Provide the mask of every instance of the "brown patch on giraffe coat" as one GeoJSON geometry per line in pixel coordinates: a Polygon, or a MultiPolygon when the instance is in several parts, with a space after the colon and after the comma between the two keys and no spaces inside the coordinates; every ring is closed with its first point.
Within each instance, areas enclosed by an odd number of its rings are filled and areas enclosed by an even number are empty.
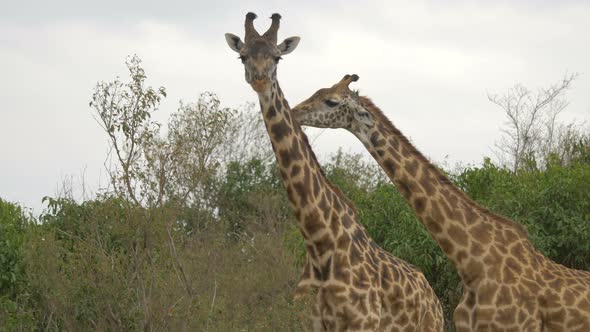
{"type": "Polygon", "coordinates": [[[511,229],[505,229],[504,232],[504,236],[507,244],[508,243],[513,243],[519,240],[521,238],[511,229]]]}
{"type": "Polygon", "coordinates": [[[396,170],[395,163],[389,159],[388,159],[383,162],[385,170],[392,178],[395,174],[396,170]]]}
{"type": "Polygon", "coordinates": [[[297,176],[300,172],[301,171],[301,167],[299,165],[295,164],[291,169],[291,175],[290,173],[291,178],[293,178],[297,176]]]}
{"type": "Polygon", "coordinates": [[[324,228],[324,226],[320,219],[320,216],[317,209],[313,209],[311,212],[304,217],[304,228],[310,238],[313,234],[324,228]]]}
{"type": "Polygon", "coordinates": [[[335,244],[330,235],[330,234],[326,233],[326,234],[319,239],[318,239],[314,241],[313,242],[318,254],[318,257],[321,257],[327,252],[334,249],[335,244]]]}
{"type": "Polygon", "coordinates": [[[411,175],[409,176],[415,177],[418,171],[419,167],[419,165],[418,160],[415,159],[411,161],[406,160],[404,163],[404,167],[406,171],[411,175]]]}
{"type": "Polygon", "coordinates": [[[477,297],[477,303],[480,305],[491,305],[494,301],[496,292],[498,288],[497,285],[490,282],[486,282],[479,286],[479,288],[476,295],[477,297]]]}
{"type": "Polygon", "coordinates": [[[393,320],[391,316],[387,316],[380,321],[380,326],[379,324],[380,330],[385,330],[384,327],[389,326],[391,325],[393,320]]]}
{"type": "Polygon", "coordinates": [[[351,242],[351,238],[350,237],[346,232],[343,232],[337,240],[337,248],[340,250],[345,250],[347,251],[349,247],[351,242]]]}
{"type": "Polygon", "coordinates": [[[320,271],[322,275],[322,279],[320,280],[329,280],[330,278],[332,267],[332,262],[333,256],[330,256],[326,262],[320,266],[320,271]]]}
{"type": "Polygon", "coordinates": [[[482,246],[476,241],[471,241],[470,254],[475,257],[481,256],[484,252],[484,250],[482,246]]]}
{"type": "Polygon", "coordinates": [[[357,269],[353,276],[353,286],[357,289],[359,289],[364,290],[369,288],[370,284],[370,282],[367,274],[363,267],[361,265],[361,267],[357,269]]]}
{"type": "MultiPolygon", "coordinates": [[[[399,317],[397,320],[397,323],[401,326],[406,326],[409,322],[409,318],[408,316],[404,311],[399,317]]],[[[411,330],[411,327],[410,328],[411,330]]]]}
{"type": "Polygon", "coordinates": [[[468,256],[467,252],[465,250],[461,249],[460,251],[459,249],[456,255],[456,259],[459,264],[463,262],[468,256]]]}
{"type": "Polygon", "coordinates": [[[427,196],[431,196],[435,194],[436,192],[431,179],[427,172],[423,172],[422,175],[419,180],[419,183],[425,192],[427,196]]]}
{"type": "Polygon", "coordinates": [[[401,161],[402,159],[401,155],[398,152],[398,151],[388,146],[387,151],[391,156],[396,163],[400,163],[397,161],[401,161]]]}
{"type": "Polygon", "coordinates": [[[319,176],[320,175],[316,174],[315,175],[313,178],[313,193],[314,197],[318,197],[318,196],[320,192],[320,183],[319,176]]]}
{"type": "MultiPolygon", "coordinates": [[[[576,300],[576,295],[574,295],[573,291],[569,289],[566,288],[563,293],[562,295],[562,299],[565,305],[569,306],[573,306],[576,300]]],[[[589,308],[590,310],[590,305],[589,308]]]]}
{"type": "Polygon", "coordinates": [[[357,228],[354,232],[352,236],[353,241],[354,241],[364,247],[366,247],[368,243],[368,238],[366,234],[363,229],[359,228],[357,228]]]}
{"type": "Polygon", "coordinates": [[[348,259],[346,255],[337,252],[334,256],[334,262],[333,275],[335,279],[344,283],[349,284],[351,280],[351,274],[349,270],[349,265],[348,259]]]}
{"type": "Polygon", "coordinates": [[[487,268],[487,274],[492,278],[501,278],[501,269],[503,260],[503,256],[497,249],[495,245],[489,246],[488,254],[484,256],[483,261],[487,268]]]}
{"type": "Polygon", "coordinates": [[[271,119],[275,117],[277,114],[276,108],[275,107],[271,105],[266,113],[266,117],[267,119],[271,119]]]}
{"type": "Polygon", "coordinates": [[[454,210],[458,209],[458,196],[452,193],[448,195],[447,198],[448,203],[450,204],[452,209],[454,210]]]}
{"type": "Polygon", "coordinates": [[[513,270],[514,269],[510,268],[507,264],[505,264],[502,271],[503,277],[502,281],[503,281],[504,284],[512,284],[516,282],[516,275],[513,270]]]}
{"type": "Polygon", "coordinates": [[[424,218],[425,225],[430,232],[434,235],[438,234],[442,232],[442,228],[440,224],[433,219],[432,217],[428,216],[424,218]]]}
{"type": "Polygon", "coordinates": [[[278,110],[282,110],[282,108],[281,99],[277,98],[274,98],[275,105],[273,106],[278,110]]]}
{"type": "Polygon", "coordinates": [[[522,269],[520,265],[522,263],[520,262],[519,262],[512,257],[507,257],[505,261],[505,265],[513,271],[514,271],[515,274],[520,274],[522,273],[522,269]]]}
{"type": "Polygon", "coordinates": [[[359,310],[361,314],[366,315],[368,314],[368,308],[366,305],[366,294],[360,293],[362,292],[358,292],[354,289],[350,289],[350,296],[351,304],[355,306],[359,310]]]}
{"type": "MultiPolygon", "coordinates": [[[[369,317],[365,322],[363,326],[362,325],[363,330],[372,331],[377,329],[379,322],[379,321],[377,318],[373,317],[369,317]]],[[[376,311],[376,309],[373,309],[373,311],[376,311]]],[[[370,304],[372,303],[371,301],[370,304]]]]}
{"type": "Polygon", "coordinates": [[[505,285],[501,285],[497,294],[495,303],[497,306],[510,305],[512,302],[512,295],[509,287],[505,285]]]}
{"type": "Polygon", "coordinates": [[[380,134],[376,131],[372,133],[370,137],[371,144],[372,144],[374,148],[379,148],[385,145],[385,140],[381,139],[378,138],[380,138],[380,134]]]}
{"type": "Polygon", "coordinates": [[[455,218],[454,210],[450,208],[449,204],[448,204],[445,196],[441,196],[441,197],[439,200],[440,205],[441,205],[447,219],[458,221],[456,217],[455,218]]]}
{"type": "Polygon", "coordinates": [[[479,242],[485,245],[489,244],[492,240],[492,228],[489,224],[484,222],[481,222],[469,228],[469,232],[474,239],[479,242]]]}
{"type": "Polygon", "coordinates": [[[408,158],[412,155],[410,148],[406,145],[402,145],[401,148],[401,152],[403,157],[408,158]]]}
{"type": "Polygon", "coordinates": [[[290,126],[286,123],[284,119],[281,119],[278,123],[271,125],[271,133],[273,134],[273,138],[275,142],[280,142],[286,137],[292,134],[292,130],[290,126]]]}
{"type": "Polygon", "coordinates": [[[453,254],[454,252],[455,247],[454,246],[448,239],[444,238],[440,238],[439,240],[438,238],[438,243],[444,253],[449,256],[453,254]]]}
{"type": "Polygon", "coordinates": [[[525,249],[523,245],[520,242],[513,245],[510,252],[519,262],[521,262],[525,261],[525,249]]]}
{"type": "Polygon", "coordinates": [[[363,255],[362,251],[358,248],[358,244],[354,242],[352,242],[352,246],[351,244],[349,251],[350,263],[353,266],[355,266],[362,262],[363,256],[363,255]]]}
{"type": "Polygon", "coordinates": [[[339,197],[334,192],[330,192],[332,193],[329,193],[331,200],[332,206],[336,213],[340,214],[343,210],[343,206],[341,202],[339,197]]]}
{"type": "MultiPolygon", "coordinates": [[[[340,220],[339,216],[335,213],[332,213],[330,220],[330,228],[335,237],[336,236],[337,236],[339,232],[340,228],[340,220]]],[[[328,213],[330,212],[329,210],[328,213]]]]}
{"type": "MultiPolygon", "coordinates": [[[[410,281],[411,280],[408,280],[405,285],[405,294],[408,295],[412,294],[413,292],[413,286],[410,281]]],[[[410,301],[411,301],[412,300],[407,300],[410,301]]],[[[412,302],[408,302],[410,303],[412,302]]]]}
{"type": "MultiPolygon", "coordinates": [[[[281,149],[279,152],[279,160],[283,168],[289,168],[293,160],[293,156],[290,150],[288,149],[281,149]]],[[[283,178],[283,182],[287,180],[287,175],[281,168],[281,177],[283,178]]]]}
{"type": "Polygon", "coordinates": [[[381,270],[380,277],[381,275],[381,280],[382,288],[385,289],[389,289],[391,285],[391,283],[389,281],[391,277],[391,275],[389,271],[389,266],[384,263],[381,263],[380,270],[381,270]]]}
{"type": "Polygon", "coordinates": [[[468,205],[469,206],[465,207],[463,211],[464,211],[465,222],[468,224],[472,224],[476,221],[478,216],[477,215],[472,207],[468,205]]]}
{"type": "Polygon", "coordinates": [[[463,280],[465,284],[469,286],[470,285],[478,280],[484,271],[484,265],[481,263],[475,260],[471,259],[467,265],[463,274],[463,280]]]}
{"type": "Polygon", "coordinates": [[[296,160],[298,160],[302,158],[301,150],[300,139],[296,136],[294,136],[292,140],[291,145],[292,158],[296,160]]]}
{"type": "Polygon", "coordinates": [[[305,207],[308,203],[308,195],[306,190],[301,182],[297,183],[294,183],[293,186],[294,191],[296,192],[299,197],[300,201],[299,204],[300,202],[301,207],[305,207]]]}
{"type": "Polygon", "coordinates": [[[317,206],[322,215],[324,220],[328,220],[330,216],[330,212],[331,212],[330,208],[329,208],[327,200],[325,196],[322,196],[317,206]]]}
{"type": "Polygon", "coordinates": [[[578,304],[578,308],[584,311],[585,312],[590,312],[590,300],[587,296],[584,300],[584,297],[578,304]]]}
{"type": "MultiPolygon", "coordinates": [[[[391,147],[396,150],[399,150],[400,143],[399,140],[393,138],[389,138],[388,142],[391,147]]],[[[384,135],[382,136],[386,137],[389,135],[384,135]]]]}
{"type": "Polygon", "coordinates": [[[344,214],[341,218],[342,222],[342,224],[344,227],[344,228],[348,229],[352,226],[353,222],[349,215],[348,214],[344,214]]]}
{"type": "Polygon", "coordinates": [[[324,281],[320,269],[315,266],[312,265],[312,270],[314,277],[314,279],[322,281],[324,281]]]}
{"type": "Polygon", "coordinates": [[[400,192],[401,192],[403,197],[407,199],[411,196],[412,192],[411,183],[410,185],[410,180],[406,178],[403,178],[398,180],[399,188],[400,192]]]}
{"type": "Polygon", "coordinates": [[[302,180],[302,184],[303,188],[309,196],[309,194],[313,194],[311,192],[311,177],[310,175],[311,171],[310,167],[304,167],[304,175],[302,180]]]}
{"type": "Polygon", "coordinates": [[[315,250],[314,250],[312,245],[306,243],[305,248],[306,246],[306,251],[310,256],[313,260],[317,260],[318,258],[316,254],[315,250]]]}
{"type": "Polygon", "coordinates": [[[464,247],[468,245],[469,241],[467,233],[461,228],[454,224],[451,224],[447,230],[447,232],[449,236],[455,243],[464,247]]]}
{"type": "Polygon", "coordinates": [[[422,214],[423,211],[424,213],[426,203],[426,199],[423,197],[416,197],[413,202],[414,208],[417,214],[422,214]]]}
{"type": "Polygon", "coordinates": [[[444,219],[439,205],[439,202],[435,200],[431,200],[430,203],[432,213],[431,214],[435,221],[437,221],[437,223],[443,220],[444,219]]]}

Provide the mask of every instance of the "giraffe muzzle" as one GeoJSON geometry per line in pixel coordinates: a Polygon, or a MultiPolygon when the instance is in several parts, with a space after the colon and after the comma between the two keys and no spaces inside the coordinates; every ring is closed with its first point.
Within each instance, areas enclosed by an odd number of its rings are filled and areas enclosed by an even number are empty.
{"type": "Polygon", "coordinates": [[[262,79],[254,79],[253,81],[252,79],[251,85],[256,92],[261,92],[265,90],[267,88],[268,84],[268,80],[262,79]]]}

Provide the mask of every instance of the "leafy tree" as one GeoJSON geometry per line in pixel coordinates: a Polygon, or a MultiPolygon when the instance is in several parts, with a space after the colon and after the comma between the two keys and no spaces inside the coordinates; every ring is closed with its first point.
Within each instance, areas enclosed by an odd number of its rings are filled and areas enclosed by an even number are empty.
{"type": "Polygon", "coordinates": [[[146,163],[143,154],[146,148],[151,147],[154,143],[154,138],[158,135],[159,124],[151,120],[152,113],[157,110],[162,97],[166,97],[166,92],[164,86],[156,90],[151,87],[145,87],[145,81],[147,77],[144,70],[141,66],[141,60],[136,56],[131,56],[126,62],[130,77],[130,81],[126,83],[121,82],[118,78],[111,82],[98,82],[89,105],[95,109],[97,116],[97,121],[108,135],[111,149],[121,169],[109,167],[108,172],[111,177],[111,182],[116,192],[124,195],[140,206],[145,197],[137,190],[141,183],[146,163]]]}

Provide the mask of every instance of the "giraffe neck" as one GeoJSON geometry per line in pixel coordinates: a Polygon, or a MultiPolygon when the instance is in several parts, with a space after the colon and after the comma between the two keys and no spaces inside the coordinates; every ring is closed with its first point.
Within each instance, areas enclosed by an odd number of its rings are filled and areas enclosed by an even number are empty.
{"type": "Polygon", "coordinates": [[[478,205],[470,199],[460,190],[435,166],[424,157],[383,114],[369,99],[361,98],[364,108],[372,114],[375,121],[373,128],[366,130],[354,127],[348,129],[358,137],[396,186],[425,227],[455,267],[463,279],[474,278],[473,274],[478,272],[472,258],[479,256],[487,250],[503,250],[516,241],[528,241],[526,233],[521,226],[509,220],[496,215],[478,205]]]}
{"type": "Polygon", "coordinates": [[[342,236],[342,232],[353,227],[356,213],[351,203],[342,195],[338,189],[330,184],[323,173],[309,144],[306,136],[292,117],[289,106],[281,91],[279,84],[275,81],[268,90],[258,93],[264,120],[284,185],[287,191],[289,200],[298,220],[298,225],[306,243],[306,249],[313,265],[318,269],[325,268],[330,265],[331,258],[337,246],[337,242],[342,236]]]}

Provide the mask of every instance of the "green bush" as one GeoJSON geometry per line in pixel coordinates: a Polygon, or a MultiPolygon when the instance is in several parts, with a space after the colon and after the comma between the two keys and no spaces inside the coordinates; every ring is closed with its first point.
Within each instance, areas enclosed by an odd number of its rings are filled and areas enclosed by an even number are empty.
{"type": "Polygon", "coordinates": [[[481,167],[468,167],[456,177],[459,186],[472,198],[493,211],[517,221],[525,225],[534,244],[541,252],[555,261],[573,268],[586,270],[590,269],[590,185],[590,163],[575,163],[565,166],[550,163],[544,171],[534,169],[514,173],[495,165],[487,159],[481,167]]]}
{"type": "Polygon", "coordinates": [[[27,330],[32,329],[35,324],[29,305],[30,295],[27,291],[27,282],[26,275],[23,268],[23,245],[26,240],[27,234],[31,225],[33,220],[19,205],[8,202],[0,198],[0,326],[8,330],[15,330],[22,329],[27,330]]]}

